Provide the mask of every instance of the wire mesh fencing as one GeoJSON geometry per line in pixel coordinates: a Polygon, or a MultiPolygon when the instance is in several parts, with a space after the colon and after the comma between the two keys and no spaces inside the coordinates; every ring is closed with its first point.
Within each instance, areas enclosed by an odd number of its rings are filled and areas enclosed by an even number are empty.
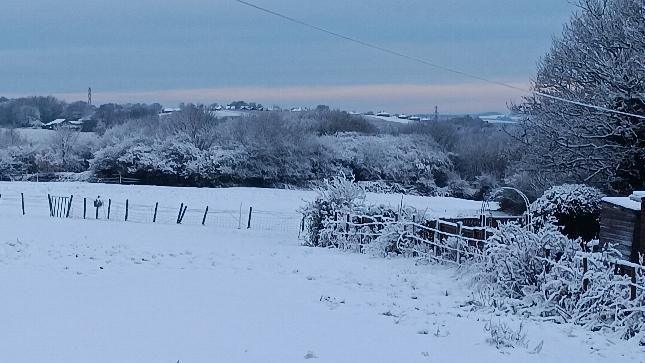
{"type": "Polygon", "coordinates": [[[184,204],[174,205],[167,203],[142,204],[129,199],[105,199],[76,195],[45,195],[16,193],[0,194],[0,216],[18,215],[106,221],[118,222],[198,225],[206,227],[233,229],[252,229],[275,232],[296,234],[300,233],[302,224],[302,217],[301,213],[253,209],[253,207],[235,209],[220,209],[205,205],[201,206],[184,204]]]}

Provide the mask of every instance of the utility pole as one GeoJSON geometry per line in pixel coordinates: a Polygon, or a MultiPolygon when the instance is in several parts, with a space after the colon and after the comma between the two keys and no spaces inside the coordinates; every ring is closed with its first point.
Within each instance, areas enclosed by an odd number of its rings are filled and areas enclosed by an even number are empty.
{"type": "Polygon", "coordinates": [[[88,106],[91,106],[92,104],[92,90],[90,86],[88,89],[88,98],[87,102],[88,106]]]}

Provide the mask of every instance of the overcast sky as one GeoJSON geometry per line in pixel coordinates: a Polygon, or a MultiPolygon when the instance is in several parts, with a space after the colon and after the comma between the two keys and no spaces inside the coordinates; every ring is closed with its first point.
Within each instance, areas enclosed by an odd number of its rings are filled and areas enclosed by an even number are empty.
{"type": "MultiPolygon", "coordinates": [[[[516,92],[431,68],[322,34],[251,9],[231,0],[3,0],[0,9],[0,95],[11,96],[52,94],[71,101],[85,98],[88,85],[94,89],[94,103],[117,102],[160,102],[170,107],[180,102],[223,103],[239,99],[283,106],[328,104],[334,107],[357,111],[378,110],[412,113],[431,111],[436,103],[443,112],[503,111],[507,102],[522,96],[516,92]]],[[[497,80],[525,86],[534,75],[536,62],[549,48],[552,37],[559,34],[573,7],[565,0],[408,0],[402,1],[368,0],[248,0],[305,21],[441,64],[497,80]]]]}

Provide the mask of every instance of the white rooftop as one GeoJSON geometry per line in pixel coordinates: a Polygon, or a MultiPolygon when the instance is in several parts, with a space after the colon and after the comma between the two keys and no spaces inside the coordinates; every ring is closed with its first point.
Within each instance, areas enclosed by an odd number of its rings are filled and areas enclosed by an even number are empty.
{"type": "Polygon", "coordinates": [[[645,191],[636,191],[628,197],[607,197],[603,198],[603,201],[629,209],[637,211],[641,211],[641,199],[645,197],[645,191]]]}
{"type": "Polygon", "coordinates": [[[64,119],[56,119],[50,122],[45,124],[45,126],[48,126],[60,124],[64,122],[66,120],[64,119]]]}

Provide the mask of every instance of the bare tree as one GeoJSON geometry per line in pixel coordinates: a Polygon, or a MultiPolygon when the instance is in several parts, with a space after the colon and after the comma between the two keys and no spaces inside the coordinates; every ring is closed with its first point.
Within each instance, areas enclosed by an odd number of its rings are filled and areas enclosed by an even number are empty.
{"type": "Polygon", "coordinates": [[[79,132],[70,128],[62,127],[55,131],[55,133],[52,139],[52,148],[60,158],[59,162],[63,169],[65,169],[76,162],[75,155],[76,157],[75,149],[79,143],[79,132]]]}
{"type": "MultiPolygon", "coordinates": [[[[578,0],[579,9],[565,27],[561,38],[554,40],[550,52],[539,62],[537,77],[533,83],[533,90],[551,95],[635,114],[645,115],[645,0],[578,0]]],[[[627,192],[633,189],[645,187],[645,120],[634,117],[614,114],[538,96],[524,98],[523,104],[513,106],[514,110],[526,115],[518,136],[525,154],[522,165],[525,170],[545,178],[549,182],[583,182],[597,185],[616,192],[627,192]]]]}
{"type": "Polygon", "coordinates": [[[209,148],[214,144],[216,132],[215,127],[218,123],[217,118],[205,107],[201,105],[188,104],[182,106],[181,110],[168,117],[163,124],[166,130],[171,134],[180,138],[184,138],[201,150],[205,150],[209,148]]]}

